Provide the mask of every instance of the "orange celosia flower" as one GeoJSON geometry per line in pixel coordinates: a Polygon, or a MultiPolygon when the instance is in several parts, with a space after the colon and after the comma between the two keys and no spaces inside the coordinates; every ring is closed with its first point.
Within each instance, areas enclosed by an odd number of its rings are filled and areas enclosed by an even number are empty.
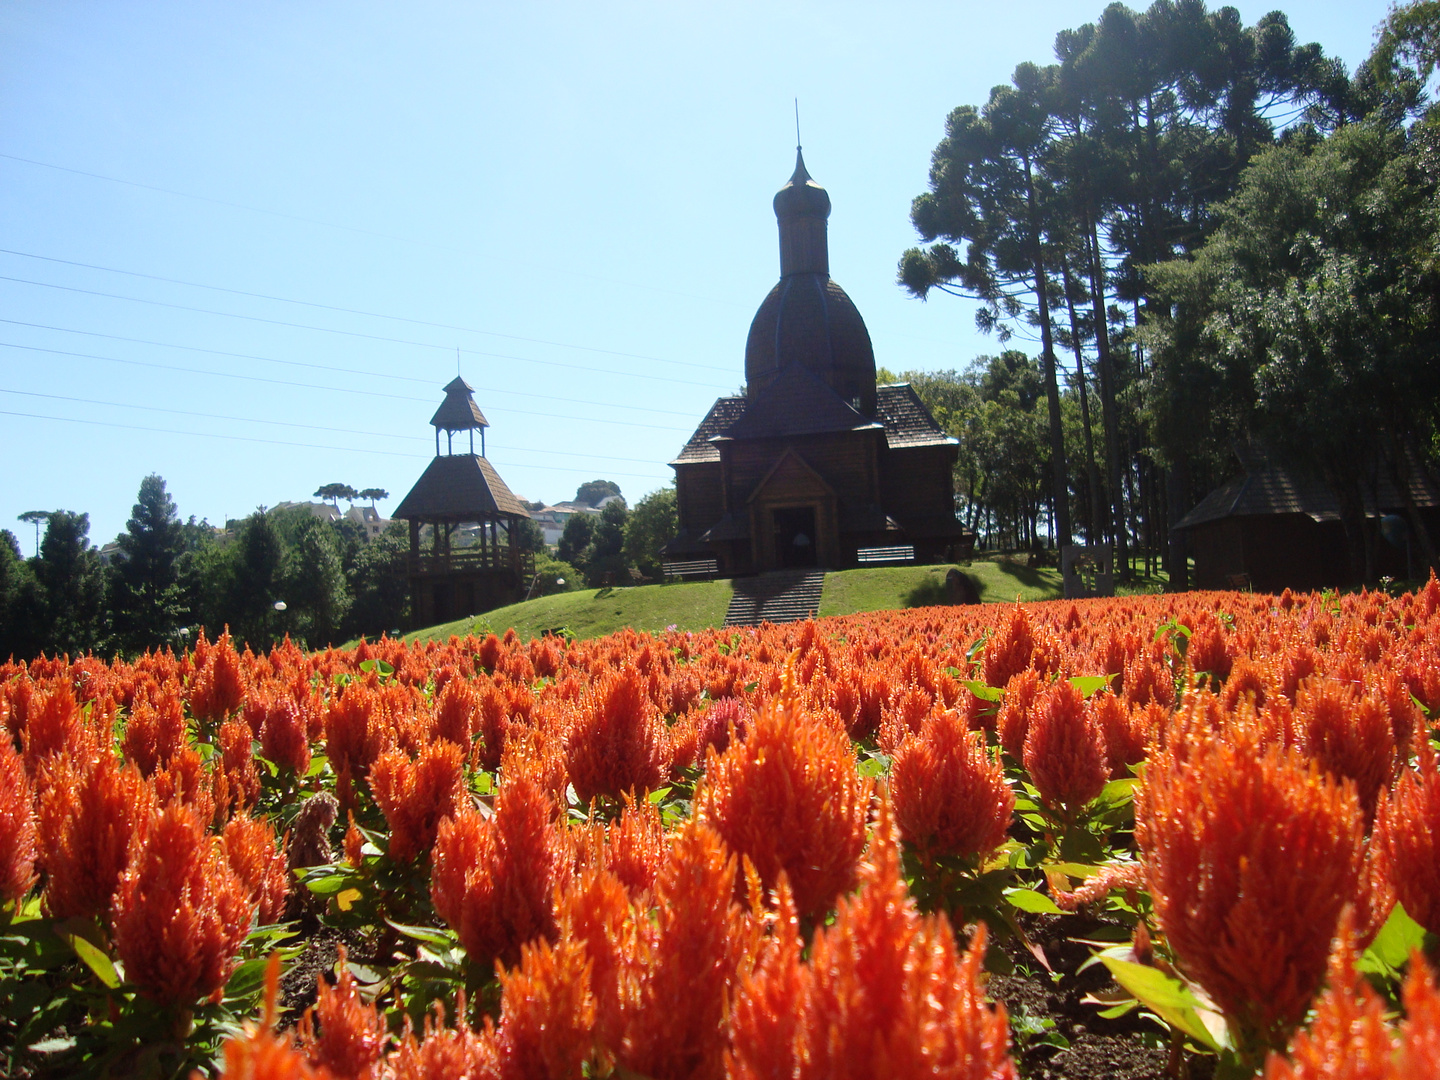
{"type": "Polygon", "coordinates": [[[1261,746],[1255,729],[1236,724],[1219,734],[1198,726],[1182,738],[1173,731],[1164,749],[1151,758],[1136,794],[1136,833],[1157,918],[1183,971],[1203,987],[1239,1031],[1246,1048],[1278,1047],[1303,1017],[1324,973],[1329,946],[1343,905],[1363,903],[1364,873],[1363,820],[1353,786],[1330,779],[1297,751],[1261,746]]]}
{"type": "Polygon", "coordinates": [[[1138,708],[1106,691],[1095,695],[1087,701],[1086,707],[1093,727],[1098,730],[1103,738],[1112,780],[1131,776],[1130,766],[1145,759],[1151,729],[1145,713],[1150,707],[1138,708]]]}
{"type": "Polygon", "coordinates": [[[523,774],[506,778],[496,799],[494,818],[487,820],[469,809],[441,822],[432,853],[432,897],[437,914],[456,931],[472,962],[485,971],[496,958],[511,966],[518,962],[520,945],[539,937],[555,940],[554,891],[568,879],[571,863],[565,836],[554,820],[554,803],[535,781],[523,774]]]}
{"type": "Polygon", "coordinates": [[[1060,681],[1037,696],[1024,746],[1023,763],[1046,806],[1066,820],[1071,820],[1102,791],[1110,777],[1110,767],[1103,734],[1087,712],[1083,694],[1069,681],[1060,681]]]}
{"type": "Polygon", "coordinates": [[[337,964],[338,977],[333,986],[321,976],[317,978],[317,1001],[305,1013],[298,1026],[298,1041],[311,1063],[328,1071],[340,1080],[361,1080],[374,1076],[388,1037],[384,1018],[378,1014],[373,1005],[362,1000],[349,967],[345,948],[341,945],[337,964]]]}
{"type": "Polygon", "coordinates": [[[539,1077],[554,1080],[582,1076],[581,1067],[592,1055],[594,1047],[595,1002],[590,987],[590,966],[583,941],[565,941],[553,947],[544,939],[522,946],[520,967],[501,974],[501,1020],[496,1041],[499,1076],[504,1080],[534,1080],[539,1077]]]}
{"type": "MultiPolygon", "coordinates": [[[[1418,1078],[1434,1078],[1440,1057],[1440,994],[1437,990],[1434,974],[1417,952],[1412,955],[1406,980],[1402,993],[1402,1002],[1406,1015],[1399,1032],[1399,1050],[1396,1063],[1396,1080],[1414,1080],[1418,1078]]],[[[1430,582],[1433,586],[1436,580],[1432,571],[1430,582]]]]}
{"type": "Polygon", "coordinates": [[[251,731],[243,721],[233,720],[221,724],[218,739],[221,750],[221,767],[226,780],[231,804],[236,811],[253,807],[258,799],[261,786],[260,776],[253,756],[251,731]]]}
{"type": "Polygon", "coordinates": [[[1023,608],[1017,605],[1012,610],[1004,628],[989,638],[982,652],[982,672],[985,684],[991,687],[1003,688],[1016,676],[1030,667],[1034,643],[1034,636],[1031,624],[1023,608]]]}
{"type": "Polygon", "coordinates": [[[234,959],[249,930],[254,909],[245,886],[230,867],[218,839],[208,836],[195,810],[181,802],[174,802],[156,813],[142,842],[138,845],[116,891],[111,926],[116,949],[125,966],[126,977],[161,1005],[184,1009],[207,997],[218,999],[233,967],[234,959]]]}
{"type": "Polygon", "coordinates": [[[736,863],[714,831],[692,820],[680,833],[656,884],[655,933],[646,939],[638,974],[638,1001],[627,1022],[620,1058],[625,1067],[656,1080],[716,1077],[723,1075],[724,1026],[727,998],[736,982],[747,944],[743,916],[734,902],[736,863]]]}
{"type": "Polygon", "coordinates": [[[355,822],[353,812],[348,814],[348,826],[342,842],[346,860],[351,866],[358,869],[362,865],[363,859],[363,847],[365,843],[365,839],[355,822]]]}
{"type": "Polygon", "coordinates": [[[762,1080],[800,1076],[800,1060],[805,1051],[803,1025],[810,1012],[811,971],[803,962],[798,917],[786,878],[782,875],[775,891],[777,914],[773,933],[752,972],[743,973],[731,1018],[731,1047],[726,1050],[726,1073],[729,1080],[762,1080]]]}
{"type": "Polygon", "coordinates": [[[732,852],[750,858],[767,889],[773,887],[783,869],[790,881],[798,907],[805,918],[817,918],[852,884],[862,848],[872,785],[858,775],[853,751],[843,732],[810,716],[800,706],[789,661],[780,698],[767,702],[743,741],[731,745],[722,755],[711,752],[694,800],[696,818],[715,829],[732,852]]]}
{"type": "Polygon", "coordinates": [[[177,687],[172,683],[161,689],[155,689],[153,697],[137,696],[132,705],[121,742],[122,752],[126,759],[135,762],[143,775],[150,776],[162,762],[166,762],[188,742],[183,705],[177,687]]]}
{"type": "Polygon", "coordinates": [[[36,857],[36,827],[31,788],[26,775],[23,761],[8,737],[0,737],[0,902],[17,901],[28,892],[35,879],[34,868],[36,857]]]}
{"type": "MultiPolygon", "coordinates": [[[[244,1035],[229,1038],[224,1045],[224,1064],[220,1074],[221,1080],[331,1080],[327,1070],[312,1068],[306,1058],[295,1049],[290,1041],[277,1035],[274,1030],[278,1015],[277,1005],[280,973],[280,956],[273,952],[267,965],[263,1015],[260,1024],[246,1023],[244,1035]]],[[[200,1073],[194,1072],[191,1080],[199,1080],[200,1073]]]]}
{"type": "Polygon", "coordinates": [[[1388,711],[1382,702],[1370,697],[1361,698],[1354,687],[1334,680],[1316,677],[1308,680],[1299,688],[1295,704],[1295,724],[1301,745],[1323,768],[1337,777],[1349,778],[1355,782],[1361,805],[1369,816],[1373,815],[1379,792],[1391,781],[1396,765],[1394,734],[1388,711]]]}
{"type": "Polygon", "coordinates": [[[1264,1080],[1399,1080],[1404,1074],[1393,1071],[1394,1035],[1385,1018],[1385,1003],[1355,969],[1357,951],[1348,915],[1343,920],[1328,967],[1328,988],[1316,1002],[1315,1014],[1307,1029],[1299,1031],[1290,1042],[1286,1057],[1273,1052],[1267,1063],[1264,1080]]]}
{"type": "Polygon", "coordinates": [[[281,692],[267,704],[259,731],[262,756],[280,768],[288,770],[297,776],[304,776],[309,768],[311,756],[310,740],[305,712],[291,695],[281,692]]]}
{"type": "Polygon", "coordinates": [[[388,856],[397,863],[408,862],[431,847],[441,820],[455,815],[464,793],[464,753],[458,745],[447,740],[438,740],[425,747],[414,763],[402,750],[391,750],[377,758],[370,770],[370,787],[390,827],[388,856]]]}
{"type": "Polygon", "coordinates": [[[121,769],[108,753],[94,763],[74,762],[66,754],[48,761],[41,771],[37,820],[39,860],[47,876],[44,894],[45,911],[54,919],[106,916],[121,875],[127,866],[132,840],[147,828],[155,794],[132,764],[121,769]]]}
{"type": "Polygon", "coordinates": [[[426,1017],[423,1041],[417,1041],[407,1016],[405,1031],[396,1049],[386,1058],[385,1073],[387,1080],[498,1080],[499,1066],[493,1032],[489,1027],[479,1033],[472,1031],[464,1017],[464,996],[462,990],[457,1008],[456,1028],[445,1028],[443,1005],[435,1003],[433,1017],[426,1017]]]}
{"type": "Polygon", "coordinates": [[[243,703],[244,685],[241,661],[234,649],[227,629],[214,643],[203,650],[203,662],[201,662],[203,635],[195,650],[197,661],[196,670],[189,686],[188,698],[191,715],[203,724],[212,725],[230,716],[243,703]]]}
{"type": "Polygon", "coordinates": [[[1430,753],[1421,754],[1421,770],[1406,769],[1388,797],[1381,797],[1377,810],[1374,842],[1380,850],[1398,899],[1410,916],[1431,932],[1440,932],[1440,774],[1430,753]]]}
{"type": "Polygon", "coordinates": [[[665,726],[645,690],[645,679],[631,667],[606,673],[584,693],[566,739],[566,766],[571,782],[583,802],[601,794],[616,797],[626,792],[644,792],[660,785],[668,774],[670,749],[665,726]]]}
{"type": "Polygon", "coordinates": [[[285,854],[279,850],[273,829],[265,820],[251,818],[242,812],[225,825],[222,836],[227,862],[244,885],[251,901],[257,905],[259,924],[266,925],[277,922],[284,913],[289,879],[285,854]]]}
{"type": "Polygon", "coordinates": [[[627,795],[621,815],[612,823],[607,824],[593,819],[586,824],[577,839],[581,866],[603,868],[612,872],[633,896],[650,891],[669,852],[659,808],[647,800],[637,800],[627,795]]]}
{"type": "Polygon", "coordinates": [[[595,1035],[598,1048],[620,1047],[623,1037],[625,1018],[632,1012],[639,995],[635,978],[641,934],[654,931],[647,919],[637,926],[625,887],[612,872],[592,866],[581,869],[560,895],[556,911],[560,940],[583,941],[590,966],[589,981],[595,1004],[595,1035]]]}
{"type": "Polygon", "coordinates": [[[736,1079],[793,1075],[801,1080],[841,1080],[883,1076],[963,1078],[967,1080],[1015,1080],[1016,1072],[1008,1051],[1009,1025],[1003,1005],[987,1005],[979,984],[985,938],[983,923],[963,957],[957,954],[953,933],[943,916],[919,917],[900,873],[898,843],[885,800],[857,895],[840,901],[834,924],[817,931],[807,967],[797,964],[795,940],[783,907],[776,947],[745,987],[735,1008],[728,1076],[736,1079]],[[774,978],[795,992],[788,1001],[770,983],[774,978]],[[792,1010],[799,1015],[794,1023],[780,1011],[792,1010]]]}
{"type": "Polygon", "coordinates": [[[1002,765],[987,756],[983,734],[969,732],[954,711],[925,720],[919,735],[906,739],[892,761],[890,792],[901,838],[926,860],[941,856],[982,859],[1004,842],[1014,804],[1014,795],[1005,780],[1002,765]]]}
{"type": "Polygon", "coordinates": [[[995,726],[1001,745],[1014,760],[1020,761],[1023,755],[1025,737],[1028,732],[1031,713],[1040,690],[1040,675],[1031,668],[1012,677],[1007,685],[997,714],[995,726]]]}
{"type": "Polygon", "coordinates": [[[479,726],[480,697],[468,682],[454,677],[445,683],[443,688],[437,692],[434,709],[436,737],[468,749],[472,738],[479,726]]]}
{"type": "Polygon", "coordinates": [[[79,757],[87,756],[93,746],[94,738],[88,738],[83,717],[69,682],[63,681],[46,690],[35,691],[28,702],[26,722],[22,732],[25,759],[29,772],[34,775],[41,760],[63,752],[79,757]]]}

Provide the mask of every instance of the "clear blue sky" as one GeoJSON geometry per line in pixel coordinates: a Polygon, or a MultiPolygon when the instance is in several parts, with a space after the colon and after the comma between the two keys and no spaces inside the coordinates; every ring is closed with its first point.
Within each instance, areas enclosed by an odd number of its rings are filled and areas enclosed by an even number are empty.
{"type": "MultiPolygon", "coordinates": [[[[121,531],[144,475],[162,474],[182,513],[221,522],[337,482],[389,489],[388,513],[434,453],[430,418],[458,362],[489,421],[488,454],[517,495],[554,503],[597,476],[616,480],[632,502],[669,481],[671,459],[715,397],[741,385],[747,325],[779,271],[771,196],[791,172],[797,95],[807,164],[832,195],[831,270],[868,320],[878,363],[893,370],[961,368],[997,344],[975,333],[970,306],[944,296],[922,305],[893,284],[897,256],[916,240],[907,217],[950,108],[980,102],[1023,61],[1049,62],[1054,33],[1098,17],[1100,0],[911,6],[853,3],[86,3],[10,0],[0,11],[0,517],[30,555],[35,533],[15,516],[32,509],[88,511],[97,544],[121,531]]],[[[1352,66],[1367,54],[1386,0],[1290,4],[1291,27],[1352,66]]],[[[1272,5],[1239,4],[1248,24],[1272,5]]]]}

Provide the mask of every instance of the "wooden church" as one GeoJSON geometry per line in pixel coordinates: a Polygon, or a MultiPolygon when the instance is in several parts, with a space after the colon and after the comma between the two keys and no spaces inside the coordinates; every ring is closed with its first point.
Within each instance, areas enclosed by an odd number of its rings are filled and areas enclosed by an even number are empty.
{"type": "Polygon", "coordinates": [[[485,456],[484,431],[488,424],[473,397],[473,389],[458,376],[444,388],[445,399],[431,420],[436,436],[436,456],[392,515],[409,521],[410,549],[408,568],[414,625],[430,626],[522,600],[534,572],[534,554],[519,549],[513,541],[519,521],[530,515],[485,456]],[[454,453],[454,435],[463,432],[469,436],[468,452],[454,453]],[[475,454],[475,432],[480,432],[480,454],[475,454]],[[441,454],[440,433],[446,433],[446,451],[441,454]]]}
{"type": "Polygon", "coordinates": [[[959,444],[942,430],[908,384],[877,386],[874,353],[864,320],[846,293],[829,275],[827,223],[832,204],[826,191],[809,176],[798,147],[795,172],[773,199],[779,232],[780,280],[762,302],[751,325],[745,351],[745,394],[717,400],[672,464],[676,474],[679,533],[665,551],[671,561],[715,559],[719,573],[726,576],[797,567],[843,568],[877,561],[940,561],[974,540],[955,517],[952,474],[959,444]]]}

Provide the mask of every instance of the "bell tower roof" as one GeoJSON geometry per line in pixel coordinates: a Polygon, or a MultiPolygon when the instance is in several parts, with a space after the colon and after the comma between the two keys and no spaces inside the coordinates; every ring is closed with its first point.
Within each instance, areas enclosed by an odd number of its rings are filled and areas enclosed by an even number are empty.
{"type": "Polygon", "coordinates": [[[473,397],[474,391],[461,377],[457,377],[444,387],[445,398],[430,422],[435,428],[449,432],[482,429],[489,426],[473,397]]]}

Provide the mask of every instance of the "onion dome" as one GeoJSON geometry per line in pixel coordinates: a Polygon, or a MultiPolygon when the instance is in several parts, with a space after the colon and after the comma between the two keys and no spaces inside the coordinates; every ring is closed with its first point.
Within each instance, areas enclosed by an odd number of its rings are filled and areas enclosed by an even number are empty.
{"type": "Polygon", "coordinates": [[[842,400],[873,420],[876,408],[874,351],[863,318],[844,290],[829,277],[827,223],[831,205],[828,193],[809,176],[798,147],[795,172],[773,199],[780,241],[781,279],[763,301],[751,325],[746,347],[747,397],[763,393],[790,364],[800,364],[827,384],[842,400]]]}

